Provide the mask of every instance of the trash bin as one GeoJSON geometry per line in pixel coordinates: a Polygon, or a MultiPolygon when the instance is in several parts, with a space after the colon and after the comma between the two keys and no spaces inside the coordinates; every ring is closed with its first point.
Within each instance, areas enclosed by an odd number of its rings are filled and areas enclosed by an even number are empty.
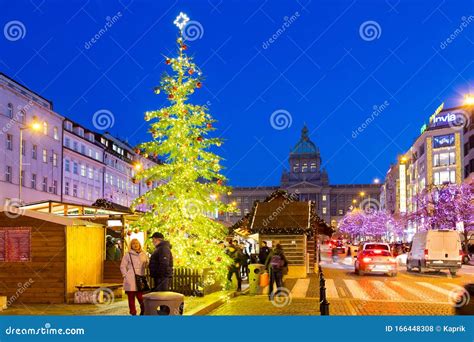
{"type": "Polygon", "coordinates": [[[163,292],[154,292],[143,295],[145,311],[143,315],[183,315],[184,309],[184,295],[174,292],[165,291],[163,292]]]}
{"type": "Polygon", "coordinates": [[[262,294],[263,289],[260,285],[260,276],[265,270],[265,265],[261,264],[250,264],[249,267],[249,294],[252,295],[262,294]]]}

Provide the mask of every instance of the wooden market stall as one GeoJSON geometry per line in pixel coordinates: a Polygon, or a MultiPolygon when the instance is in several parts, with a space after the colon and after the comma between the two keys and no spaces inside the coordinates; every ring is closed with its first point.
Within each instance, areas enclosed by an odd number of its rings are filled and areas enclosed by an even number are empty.
{"type": "Polygon", "coordinates": [[[0,296],[6,296],[9,304],[18,303],[46,303],[51,304],[72,302],[76,285],[101,283],[103,275],[103,259],[105,244],[104,235],[104,226],[96,223],[30,210],[20,209],[13,213],[0,208],[0,296]]]}
{"type": "Polygon", "coordinates": [[[135,233],[130,232],[129,229],[131,223],[137,220],[140,214],[139,212],[134,213],[127,207],[119,205],[103,199],[98,199],[95,203],[89,205],[52,201],[46,201],[31,203],[22,207],[22,209],[32,210],[56,215],[71,218],[84,220],[100,224],[105,226],[104,237],[109,237],[118,242],[117,250],[119,254],[116,258],[108,258],[105,251],[103,255],[103,283],[121,283],[123,279],[119,268],[121,259],[128,241],[133,238],[138,238],[143,246],[145,238],[144,233],[140,232],[135,233]],[[128,230],[130,234],[125,234],[128,230]]]}
{"type": "Polygon", "coordinates": [[[248,230],[251,234],[258,234],[260,242],[265,241],[270,242],[273,246],[279,242],[282,246],[289,263],[289,271],[288,275],[291,277],[303,277],[314,271],[314,264],[316,260],[315,249],[316,242],[315,238],[317,234],[330,236],[333,232],[333,229],[317,216],[313,201],[299,201],[297,195],[291,195],[283,190],[277,190],[269,196],[262,202],[256,201],[251,212],[234,225],[231,229],[234,231],[248,230]]]}

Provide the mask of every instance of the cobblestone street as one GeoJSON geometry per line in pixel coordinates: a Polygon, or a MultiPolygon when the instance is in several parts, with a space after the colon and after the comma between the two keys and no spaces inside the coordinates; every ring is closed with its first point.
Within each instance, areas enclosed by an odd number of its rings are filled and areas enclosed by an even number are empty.
{"type": "MultiPolygon", "coordinates": [[[[472,272],[472,266],[464,266],[457,276],[453,277],[446,273],[432,273],[420,274],[406,272],[402,266],[397,277],[391,277],[380,275],[357,276],[353,271],[353,267],[342,262],[334,263],[322,261],[326,284],[326,291],[331,315],[454,315],[453,299],[456,292],[466,283],[474,282],[474,276],[472,272]]],[[[289,298],[285,298],[287,305],[277,307],[271,303],[266,295],[253,296],[245,295],[229,300],[223,305],[211,313],[211,315],[319,315],[319,280],[315,274],[303,279],[285,279],[284,286],[288,289],[290,294],[289,298]]]]}

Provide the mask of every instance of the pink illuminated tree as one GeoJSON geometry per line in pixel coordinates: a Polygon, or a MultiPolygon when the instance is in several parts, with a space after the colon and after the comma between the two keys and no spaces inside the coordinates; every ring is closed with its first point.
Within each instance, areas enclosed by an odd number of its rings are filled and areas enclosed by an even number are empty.
{"type": "Polygon", "coordinates": [[[416,222],[424,229],[448,229],[455,230],[462,224],[464,239],[466,243],[470,232],[474,231],[474,183],[458,185],[456,184],[446,184],[439,186],[430,186],[415,197],[416,210],[414,216],[416,222]]]}

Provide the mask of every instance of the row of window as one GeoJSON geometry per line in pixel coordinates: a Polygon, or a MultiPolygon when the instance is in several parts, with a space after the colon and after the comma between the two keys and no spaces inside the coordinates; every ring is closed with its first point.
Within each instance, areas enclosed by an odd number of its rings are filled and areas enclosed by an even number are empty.
{"type": "Polygon", "coordinates": [[[308,165],[308,163],[304,163],[300,165],[299,163],[295,163],[293,166],[293,172],[297,173],[301,172],[304,173],[309,171],[310,172],[316,172],[317,170],[317,164],[314,162],[313,162],[308,165]]]}
{"type": "Polygon", "coordinates": [[[90,201],[100,198],[100,192],[99,188],[95,187],[89,186],[83,183],[79,184],[73,182],[67,179],[64,184],[64,195],[71,196],[86,199],[90,201]],[[72,183],[72,188],[71,186],[72,183]]]}
{"type": "MultiPolygon", "coordinates": [[[[51,162],[54,166],[58,166],[58,154],[52,150],[50,155],[47,149],[43,148],[42,151],[42,159],[43,163],[51,162]]],[[[7,134],[6,141],[6,150],[13,151],[13,137],[11,134],[7,134]]],[[[38,159],[38,147],[35,143],[31,147],[31,157],[34,161],[38,159]]],[[[22,150],[21,152],[24,157],[27,153],[27,143],[24,139],[21,145],[22,150]]]]}
{"type": "Polygon", "coordinates": [[[87,147],[83,144],[79,144],[76,140],[71,143],[71,141],[69,137],[65,137],[64,144],[66,147],[72,149],[77,152],[94,159],[101,161],[101,157],[99,152],[94,150],[90,148],[85,148],[87,147]]]}
{"type": "Polygon", "coordinates": [[[456,160],[455,153],[453,150],[453,152],[435,153],[433,156],[433,165],[434,167],[443,166],[447,166],[456,164],[456,160]]]}
{"type": "Polygon", "coordinates": [[[68,159],[64,159],[64,168],[65,172],[71,172],[71,168],[72,169],[72,173],[76,175],[81,175],[82,177],[86,177],[90,179],[95,179],[96,181],[100,181],[100,170],[96,169],[95,167],[91,167],[85,164],[82,164],[75,161],[72,161],[68,159]]]}
{"type": "MultiPolygon", "coordinates": [[[[15,118],[14,115],[13,103],[8,103],[7,106],[7,115],[10,119],[16,119],[23,124],[26,124],[27,120],[26,112],[24,110],[20,110],[17,117],[15,118]]],[[[49,129],[47,121],[43,121],[42,126],[42,133],[45,135],[49,135],[49,129]]],[[[55,140],[59,140],[59,131],[58,127],[54,126],[53,129],[53,137],[55,140]]]]}
{"type": "MultiPolygon", "coordinates": [[[[50,193],[57,194],[58,192],[58,181],[54,180],[50,183],[47,177],[43,177],[42,180],[40,189],[38,189],[38,178],[36,173],[32,173],[29,180],[29,185],[30,189],[39,190],[50,193]]],[[[13,183],[13,173],[12,166],[8,165],[5,168],[5,181],[9,183],[13,183]]],[[[21,171],[21,183],[23,187],[28,186],[27,180],[25,178],[25,171],[21,171]]]]}
{"type": "Polygon", "coordinates": [[[456,174],[455,170],[445,170],[443,171],[434,172],[433,175],[433,181],[435,185],[439,185],[447,183],[455,183],[456,181],[456,174]]]}

